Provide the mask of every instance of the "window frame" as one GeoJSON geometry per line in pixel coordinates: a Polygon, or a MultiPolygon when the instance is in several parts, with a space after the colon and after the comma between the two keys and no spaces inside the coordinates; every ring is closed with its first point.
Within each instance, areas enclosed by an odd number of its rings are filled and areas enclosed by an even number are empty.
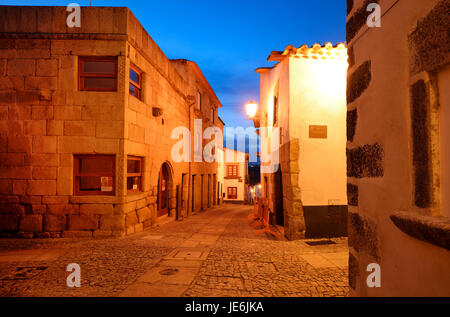
{"type": "MultiPolygon", "coordinates": [[[[133,70],[139,77],[139,83],[137,83],[131,79],[131,76],[129,76],[129,85],[130,85],[134,86],[137,90],[138,92],[138,96],[135,96],[130,93],[130,90],[128,94],[142,101],[142,97],[143,77],[143,71],[141,71],[138,67],[133,64],[130,64],[129,69],[129,70],[133,70]]],[[[129,86],[128,89],[129,91],[129,86]]]]}
{"type": "Polygon", "coordinates": [[[236,200],[238,199],[238,188],[236,187],[227,187],[227,199],[231,199],[236,200]],[[231,192],[235,191],[235,195],[230,195],[230,189],[231,191],[231,192]]]}
{"type": "Polygon", "coordinates": [[[100,154],[74,154],[73,174],[73,178],[74,186],[73,188],[74,196],[115,196],[116,188],[116,155],[100,154]],[[110,159],[113,163],[113,169],[111,174],[99,173],[93,173],[81,174],[79,171],[79,167],[80,159],[92,159],[95,158],[104,158],[110,159]],[[83,191],[80,191],[80,186],[79,179],[82,177],[112,177],[112,192],[92,191],[87,192],[83,191]]]}
{"type": "Polygon", "coordinates": [[[128,194],[141,193],[143,190],[143,168],[144,158],[142,157],[129,155],[128,157],[127,155],[127,174],[126,179],[128,185],[128,178],[133,177],[140,177],[139,188],[137,189],[133,189],[129,190],[127,187],[127,192],[128,194]],[[128,172],[128,160],[139,161],[139,168],[140,172],[138,173],[132,173],[128,172]]]}
{"type": "Polygon", "coordinates": [[[273,125],[275,126],[278,122],[278,114],[279,100],[278,95],[276,95],[274,96],[273,105],[273,125]]]}
{"type": "Polygon", "coordinates": [[[239,165],[237,164],[227,164],[227,178],[239,178],[239,165]],[[236,173],[234,173],[234,169],[236,169],[236,173]],[[230,174],[230,167],[232,172],[230,174]]]}
{"type": "Polygon", "coordinates": [[[78,56],[78,85],[79,91],[105,92],[117,92],[118,88],[118,56],[78,56]],[[115,68],[115,73],[113,74],[89,73],[85,73],[83,70],[84,63],[87,61],[100,61],[98,62],[113,61],[115,68]],[[115,78],[115,83],[114,88],[90,88],[84,86],[84,78],[115,78]]]}

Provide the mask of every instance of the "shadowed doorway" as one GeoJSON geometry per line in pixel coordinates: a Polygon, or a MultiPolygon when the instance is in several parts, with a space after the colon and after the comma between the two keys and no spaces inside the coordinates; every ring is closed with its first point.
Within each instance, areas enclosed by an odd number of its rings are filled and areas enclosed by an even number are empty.
{"type": "Polygon", "coordinates": [[[169,207],[169,200],[170,178],[170,171],[167,164],[165,163],[164,163],[161,168],[159,175],[158,188],[158,197],[157,195],[158,203],[158,209],[157,216],[160,217],[166,215],[168,215],[169,207]]]}

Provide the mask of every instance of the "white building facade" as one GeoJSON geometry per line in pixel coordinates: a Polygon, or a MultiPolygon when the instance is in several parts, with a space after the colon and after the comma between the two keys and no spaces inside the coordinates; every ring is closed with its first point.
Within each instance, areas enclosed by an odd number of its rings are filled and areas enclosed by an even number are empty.
{"type": "Polygon", "coordinates": [[[276,223],[285,227],[285,234],[288,239],[312,238],[342,236],[347,234],[346,224],[347,212],[346,173],[346,89],[347,49],[343,43],[336,46],[328,43],[323,46],[316,44],[310,48],[305,45],[299,48],[288,46],[284,52],[272,52],[268,60],[278,62],[274,67],[257,69],[260,75],[261,103],[258,118],[255,122],[255,127],[279,128],[279,134],[270,128],[265,143],[272,144],[273,138],[279,138],[279,165],[274,165],[271,173],[265,173],[262,167],[261,181],[263,188],[263,196],[270,199],[270,208],[275,215],[276,223]]]}

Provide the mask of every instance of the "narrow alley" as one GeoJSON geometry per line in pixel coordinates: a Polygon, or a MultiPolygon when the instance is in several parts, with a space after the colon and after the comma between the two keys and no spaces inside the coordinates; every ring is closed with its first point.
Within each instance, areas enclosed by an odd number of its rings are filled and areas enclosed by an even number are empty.
{"type": "Polygon", "coordinates": [[[117,239],[40,239],[24,240],[0,239],[0,296],[26,296],[49,297],[93,296],[212,297],[261,297],[348,296],[348,254],[347,239],[287,241],[277,241],[265,234],[255,235],[256,230],[250,225],[247,216],[252,210],[252,206],[226,204],[221,207],[197,214],[182,221],[167,223],[135,235],[117,239]],[[77,263],[81,269],[81,288],[69,288],[65,281],[70,273],[66,271],[67,265],[77,263]]]}

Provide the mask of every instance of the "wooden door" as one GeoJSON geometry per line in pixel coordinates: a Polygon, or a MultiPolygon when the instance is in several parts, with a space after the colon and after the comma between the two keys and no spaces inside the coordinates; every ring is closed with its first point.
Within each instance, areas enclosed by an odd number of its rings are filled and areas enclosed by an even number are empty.
{"type": "Polygon", "coordinates": [[[169,174],[166,167],[164,166],[163,166],[160,171],[158,189],[158,214],[157,212],[158,217],[163,216],[168,214],[169,204],[169,174]]]}

